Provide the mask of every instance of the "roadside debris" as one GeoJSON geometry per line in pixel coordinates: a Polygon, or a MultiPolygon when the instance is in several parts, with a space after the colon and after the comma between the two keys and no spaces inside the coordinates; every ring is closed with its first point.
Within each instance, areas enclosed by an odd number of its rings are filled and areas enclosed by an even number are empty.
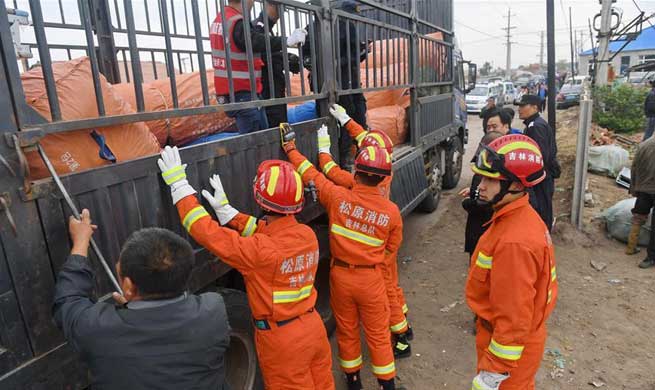
{"type": "Polygon", "coordinates": [[[463,301],[459,300],[461,301],[456,301],[440,309],[440,311],[445,313],[448,312],[457,305],[459,304],[463,304],[463,301]]]}
{"type": "Polygon", "coordinates": [[[608,283],[609,283],[613,285],[618,285],[623,283],[624,282],[620,279],[616,278],[611,278],[613,279],[608,279],[608,283]]]}
{"type": "Polygon", "coordinates": [[[604,270],[607,266],[607,264],[606,263],[594,260],[591,260],[590,263],[591,265],[595,270],[600,272],[604,270]]]}
{"type": "Polygon", "coordinates": [[[592,379],[588,384],[592,385],[593,387],[598,388],[605,386],[606,384],[602,379],[598,378],[596,379],[592,379]]]}

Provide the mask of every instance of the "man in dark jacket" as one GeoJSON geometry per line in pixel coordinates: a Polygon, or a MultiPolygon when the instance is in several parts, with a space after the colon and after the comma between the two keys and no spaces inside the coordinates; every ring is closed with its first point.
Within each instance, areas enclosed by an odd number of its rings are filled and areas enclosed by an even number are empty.
{"type": "Polygon", "coordinates": [[[485,106],[481,110],[479,116],[482,120],[483,132],[487,132],[488,119],[497,111],[495,99],[494,97],[489,97],[485,106]]]}
{"type": "MultiPolygon", "coordinates": [[[[632,211],[633,215],[633,223],[628,242],[627,254],[633,254],[637,252],[636,248],[641,228],[646,222],[651,211],[655,205],[655,137],[651,137],[639,145],[632,164],[631,175],[630,193],[637,198],[635,205],[632,211]]],[[[647,256],[639,265],[640,268],[649,268],[655,266],[655,218],[651,217],[651,227],[650,238],[647,251],[647,256]]]]}
{"type": "Polygon", "coordinates": [[[553,208],[552,201],[555,187],[554,180],[560,176],[561,170],[557,158],[557,146],[554,131],[544,119],[540,116],[539,111],[541,103],[541,99],[535,95],[524,95],[519,103],[519,117],[523,120],[526,127],[524,133],[527,136],[533,139],[539,146],[541,150],[546,174],[546,179],[539,184],[533,187],[530,196],[530,202],[533,207],[540,215],[549,230],[552,230],[553,218],[553,208]]]}
{"type": "Polygon", "coordinates": [[[647,127],[642,142],[648,139],[653,135],[655,128],[655,80],[652,80],[649,82],[652,88],[646,98],[644,108],[647,119],[647,127]]]}
{"type": "Polygon", "coordinates": [[[116,269],[124,296],[115,293],[114,299],[123,305],[118,306],[108,302],[95,302],[91,295],[95,285],[95,275],[87,257],[90,238],[96,228],[91,222],[89,211],[84,209],[80,220],[70,217],[69,230],[73,245],[70,256],[60,271],[56,283],[53,311],[54,319],[73,348],[78,351],[90,368],[92,388],[106,390],[194,389],[199,390],[226,389],[224,355],[229,344],[229,328],[225,306],[220,295],[213,293],[195,295],[184,292],[193,265],[193,252],[189,243],[171,231],[155,228],[143,229],[132,234],[124,245],[116,269]]]}

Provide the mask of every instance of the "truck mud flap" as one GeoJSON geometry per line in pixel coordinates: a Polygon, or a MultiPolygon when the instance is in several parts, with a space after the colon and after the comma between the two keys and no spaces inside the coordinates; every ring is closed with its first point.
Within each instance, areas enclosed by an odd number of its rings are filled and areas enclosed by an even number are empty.
{"type": "Polygon", "coordinates": [[[428,192],[428,184],[425,172],[424,161],[420,149],[418,149],[404,156],[393,164],[393,176],[391,192],[391,198],[399,208],[403,216],[408,214],[415,209],[420,202],[424,199],[428,192]]]}

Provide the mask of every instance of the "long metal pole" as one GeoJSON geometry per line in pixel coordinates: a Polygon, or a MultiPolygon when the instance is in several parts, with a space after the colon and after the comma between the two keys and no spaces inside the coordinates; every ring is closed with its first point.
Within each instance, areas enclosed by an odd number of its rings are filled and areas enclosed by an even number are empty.
{"type": "MultiPolygon", "coordinates": [[[[71,210],[75,218],[81,219],[81,216],[70,195],[64,186],[52,164],[46,154],[45,151],[39,143],[37,147],[40,155],[56,185],[62,194],[67,204],[71,210]]],[[[99,247],[92,236],[90,242],[92,250],[93,250],[110,280],[117,292],[123,295],[123,292],[116,278],[101,252],[99,247]]]]}
{"type": "Polygon", "coordinates": [[[548,122],[555,133],[556,129],[556,112],[555,108],[556,86],[555,80],[556,74],[555,42],[554,0],[547,0],[547,38],[548,86],[548,122]]]}
{"type": "Polygon", "coordinates": [[[571,77],[572,79],[575,75],[575,64],[574,60],[575,56],[573,33],[572,16],[572,11],[570,6],[569,8],[569,23],[570,35],[571,67],[571,77]]]}
{"type": "Polygon", "coordinates": [[[601,25],[599,35],[599,42],[598,55],[596,67],[596,77],[595,75],[596,85],[603,86],[607,84],[608,80],[608,72],[609,48],[609,43],[611,31],[611,10],[612,0],[602,0],[601,19],[601,25]]]}
{"type": "Polygon", "coordinates": [[[586,81],[580,103],[579,128],[576,147],[576,154],[574,184],[572,201],[571,218],[571,223],[575,225],[578,229],[582,229],[583,222],[584,202],[584,196],[586,191],[587,171],[589,143],[589,135],[591,126],[591,122],[593,102],[590,98],[589,87],[586,81]]]}

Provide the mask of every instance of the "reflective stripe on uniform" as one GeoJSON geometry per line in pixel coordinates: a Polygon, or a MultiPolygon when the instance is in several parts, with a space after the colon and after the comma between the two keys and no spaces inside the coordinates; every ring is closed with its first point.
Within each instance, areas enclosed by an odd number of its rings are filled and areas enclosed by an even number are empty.
{"type": "Polygon", "coordinates": [[[323,173],[327,175],[330,171],[332,169],[337,165],[334,161],[330,161],[324,165],[323,169],[323,173]]]}
{"type": "Polygon", "coordinates": [[[480,251],[476,260],[476,266],[477,266],[484,269],[491,269],[492,267],[492,263],[493,257],[487,255],[480,251]]]}
{"type": "Polygon", "coordinates": [[[185,168],[181,164],[168,170],[162,173],[162,177],[166,184],[170,185],[178,181],[186,178],[185,168]]]}
{"type": "Polygon", "coordinates": [[[312,167],[312,165],[308,160],[304,160],[298,167],[297,169],[298,173],[302,176],[308,169],[312,167]]]}
{"type": "Polygon", "coordinates": [[[348,369],[355,368],[357,368],[363,364],[363,360],[361,355],[355,359],[351,360],[346,360],[339,358],[339,362],[341,367],[348,369]]]}
{"type": "MultiPolygon", "coordinates": [[[[250,73],[245,71],[238,71],[232,70],[232,78],[235,79],[242,79],[249,80],[250,78],[250,73]]],[[[215,78],[216,77],[228,78],[228,74],[227,70],[225,70],[215,69],[214,74],[215,78]]],[[[255,71],[254,72],[254,77],[257,78],[261,78],[262,74],[261,70],[257,70],[255,71]]]]}
{"type": "MultiPolygon", "coordinates": [[[[233,60],[242,60],[246,61],[247,59],[247,54],[245,53],[240,52],[230,51],[230,59],[233,60]]],[[[225,51],[216,49],[212,49],[212,55],[223,59],[226,59],[226,55],[225,51]]]]}
{"type": "Polygon", "coordinates": [[[311,284],[301,288],[297,290],[283,291],[273,291],[273,303],[286,303],[297,302],[303,300],[307,298],[311,295],[313,284],[311,284]]]}
{"type": "Polygon", "coordinates": [[[367,135],[368,133],[369,132],[366,131],[362,132],[358,135],[357,135],[355,139],[358,145],[360,144],[367,135]]]}
{"type": "Polygon", "coordinates": [[[551,302],[552,298],[552,290],[548,290],[547,304],[549,304],[551,302]]]}
{"type": "Polygon", "coordinates": [[[386,375],[394,373],[395,369],[395,364],[393,361],[389,364],[384,366],[380,366],[372,365],[372,370],[374,374],[379,375],[386,375]]]}
{"type": "Polygon", "coordinates": [[[241,236],[246,237],[252,236],[254,234],[256,226],[256,220],[253,216],[249,216],[244,228],[242,232],[241,231],[241,236]]]}
{"type": "Polygon", "coordinates": [[[403,320],[403,321],[390,327],[390,330],[393,332],[398,332],[408,326],[408,323],[406,319],[403,320]]]}
{"type": "Polygon", "coordinates": [[[556,267],[552,267],[551,270],[551,282],[554,282],[556,280],[557,276],[556,271],[556,267]]]}
{"type": "Polygon", "coordinates": [[[403,314],[406,314],[408,312],[408,308],[407,304],[405,304],[402,306],[402,310],[403,314]]]}
{"type": "Polygon", "coordinates": [[[192,225],[201,218],[209,215],[203,206],[197,206],[189,211],[183,219],[183,225],[188,232],[190,232],[192,225]]]}
{"type": "Polygon", "coordinates": [[[481,390],[488,389],[489,387],[480,383],[478,377],[476,376],[473,381],[472,384],[471,390],[481,390]]]}
{"type": "Polygon", "coordinates": [[[318,137],[318,146],[319,148],[326,147],[330,147],[331,145],[331,143],[329,135],[328,136],[318,137]]]}
{"type": "Polygon", "coordinates": [[[335,234],[369,246],[378,247],[384,244],[384,241],[352,230],[346,228],[342,226],[336,224],[332,224],[331,228],[331,232],[335,234]]]}
{"type": "Polygon", "coordinates": [[[489,343],[488,350],[494,355],[503,359],[515,361],[520,359],[525,346],[509,346],[500,344],[493,339],[492,339],[490,345],[489,343]]]}

